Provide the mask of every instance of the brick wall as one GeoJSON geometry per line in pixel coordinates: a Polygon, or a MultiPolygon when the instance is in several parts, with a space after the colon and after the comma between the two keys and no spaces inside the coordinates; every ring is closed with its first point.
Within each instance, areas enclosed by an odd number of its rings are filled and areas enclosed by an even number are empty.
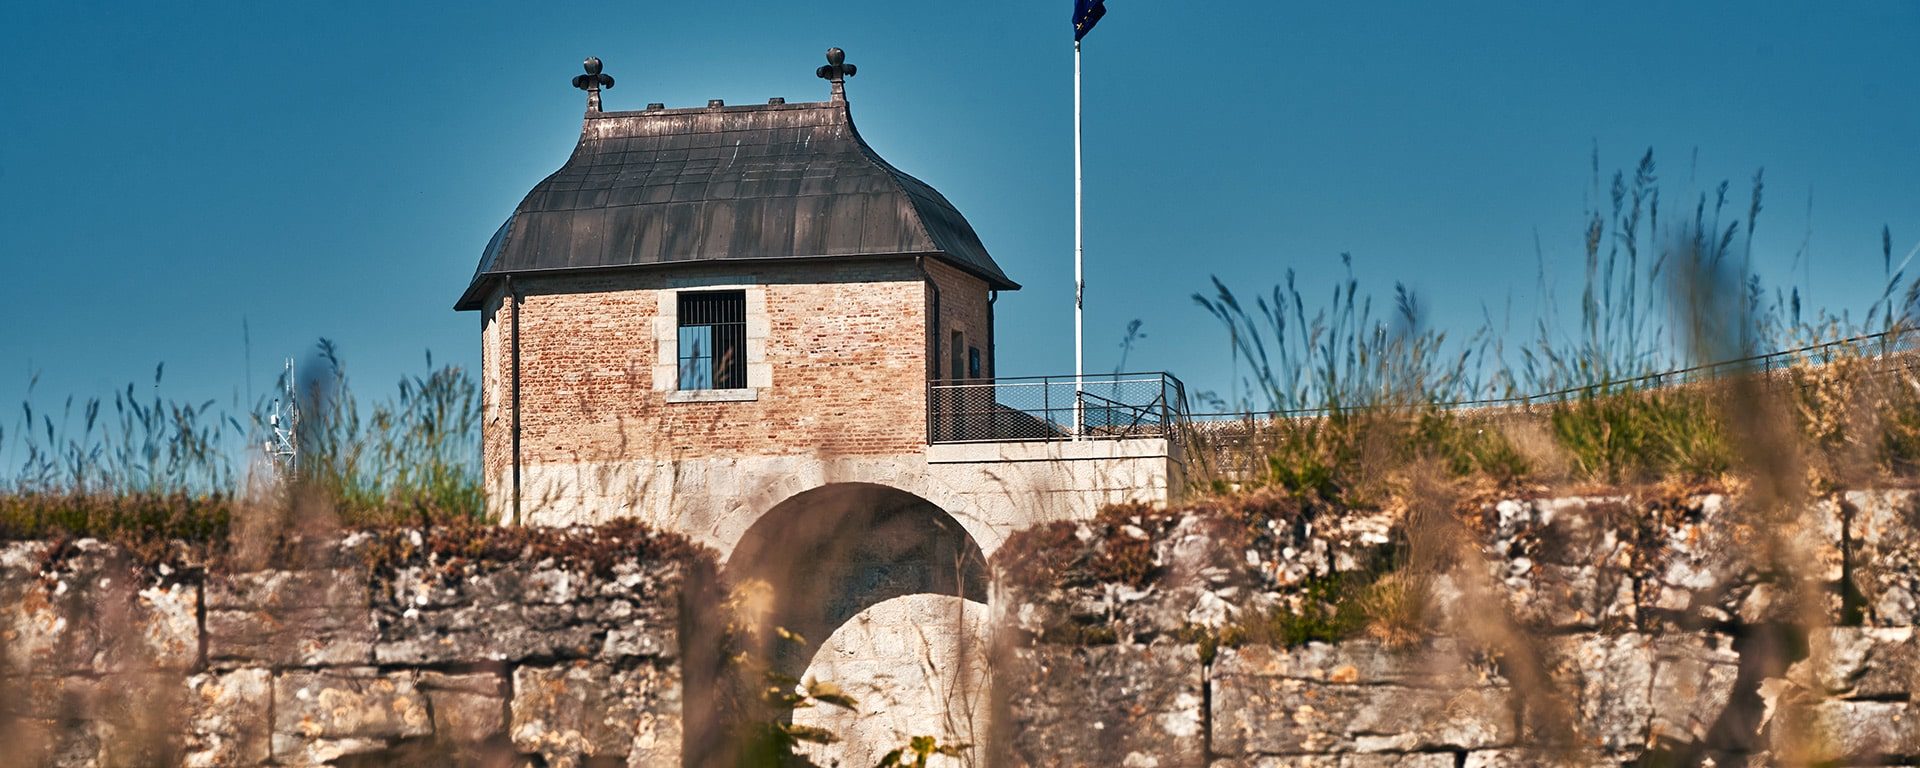
{"type": "MultiPolygon", "coordinates": [[[[911,259],[751,266],[735,265],[519,279],[522,466],[791,455],[876,456],[915,452],[924,448],[929,296],[922,272],[911,259]],[[757,339],[764,321],[764,373],[749,376],[758,387],[751,401],[673,403],[672,392],[660,390],[656,367],[673,363],[654,322],[673,290],[749,285],[750,308],[764,294],[764,318],[749,317],[749,335],[757,339]]],[[[510,488],[512,424],[511,393],[511,307],[495,301],[483,314],[486,470],[497,508],[510,488]]],[[[941,288],[941,355],[955,330],[982,352],[984,369],[991,370],[985,283],[952,268],[931,261],[926,265],[941,288]]]]}
{"type": "Polygon", "coordinates": [[[988,300],[988,290],[985,281],[943,263],[928,261],[927,268],[939,290],[940,301],[938,353],[939,366],[937,376],[944,379],[965,377],[964,361],[969,347],[979,348],[982,357],[981,372],[983,377],[993,377],[993,357],[989,334],[991,309],[988,300]],[[951,344],[957,331],[963,342],[959,350],[964,366],[959,371],[952,367],[953,355],[951,344]]]}

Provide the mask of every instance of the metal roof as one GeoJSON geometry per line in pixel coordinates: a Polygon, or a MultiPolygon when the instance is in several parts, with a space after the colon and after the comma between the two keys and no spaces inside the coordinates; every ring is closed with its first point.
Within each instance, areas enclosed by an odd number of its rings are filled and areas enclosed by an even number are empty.
{"type": "Polygon", "coordinates": [[[473,279],[455,309],[479,309],[493,281],[508,274],[702,262],[919,255],[938,258],[982,278],[994,289],[1018,289],[993,261],[967,221],[938,191],[882,160],[858,134],[843,96],[828,102],[739,106],[587,113],[579,141],[567,164],[533,188],[488,244],[473,279]]]}

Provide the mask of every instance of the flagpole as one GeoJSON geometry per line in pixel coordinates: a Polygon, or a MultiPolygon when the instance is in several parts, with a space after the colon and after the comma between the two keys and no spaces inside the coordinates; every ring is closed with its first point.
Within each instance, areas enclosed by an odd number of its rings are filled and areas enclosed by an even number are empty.
{"type": "Polygon", "coordinates": [[[1083,436],[1083,308],[1084,289],[1082,261],[1084,252],[1083,229],[1082,133],[1081,56],[1080,40],[1074,42],[1074,135],[1075,251],[1074,266],[1075,288],[1074,338],[1075,350],[1075,383],[1076,393],[1073,414],[1073,435],[1076,440],[1083,436]]]}

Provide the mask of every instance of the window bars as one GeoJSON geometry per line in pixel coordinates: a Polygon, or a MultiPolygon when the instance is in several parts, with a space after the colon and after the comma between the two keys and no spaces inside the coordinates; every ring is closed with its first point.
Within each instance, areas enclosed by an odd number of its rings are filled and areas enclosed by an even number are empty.
{"type": "Polygon", "coordinates": [[[744,290],[683,292],[677,295],[678,355],[678,389],[683,390],[746,389],[746,331],[744,290]]]}

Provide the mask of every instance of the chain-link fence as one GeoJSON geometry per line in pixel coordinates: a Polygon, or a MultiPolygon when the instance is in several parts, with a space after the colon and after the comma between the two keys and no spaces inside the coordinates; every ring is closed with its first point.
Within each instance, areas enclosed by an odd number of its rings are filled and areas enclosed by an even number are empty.
{"type": "Polygon", "coordinates": [[[1759,376],[1764,384],[1775,385],[1794,367],[1820,367],[1840,360],[1866,358],[1876,360],[1882,372],[1915,370],[1920,364],[1913,354],[1920,349],[1920,327],[1901,327],[1895,329],[1806,345],[1794,348],[1528,394],[1431,402],[1375,402],[1338,407],[1305,407],[1274,411],[1251,410],[1190,413],[1190,420],[1199,423],[1227,422],[1229,432],[1234,422],[1323,417],[1337,412],[1384,412],[1434,409],[1480,412],[1500,410],[1519,410],[1617,393],[1687,385],[1738,376],[1759,376]]]}
{"type": "Polygon", "coordinates": [[[1143,437],[1177,438],[1187,416],[1184,386],[1178,379],[1167,373],[1141,373],[975,380],[934,381],[929,386],[929,442],[944,443],[1136,438],[1143,437]]]}

